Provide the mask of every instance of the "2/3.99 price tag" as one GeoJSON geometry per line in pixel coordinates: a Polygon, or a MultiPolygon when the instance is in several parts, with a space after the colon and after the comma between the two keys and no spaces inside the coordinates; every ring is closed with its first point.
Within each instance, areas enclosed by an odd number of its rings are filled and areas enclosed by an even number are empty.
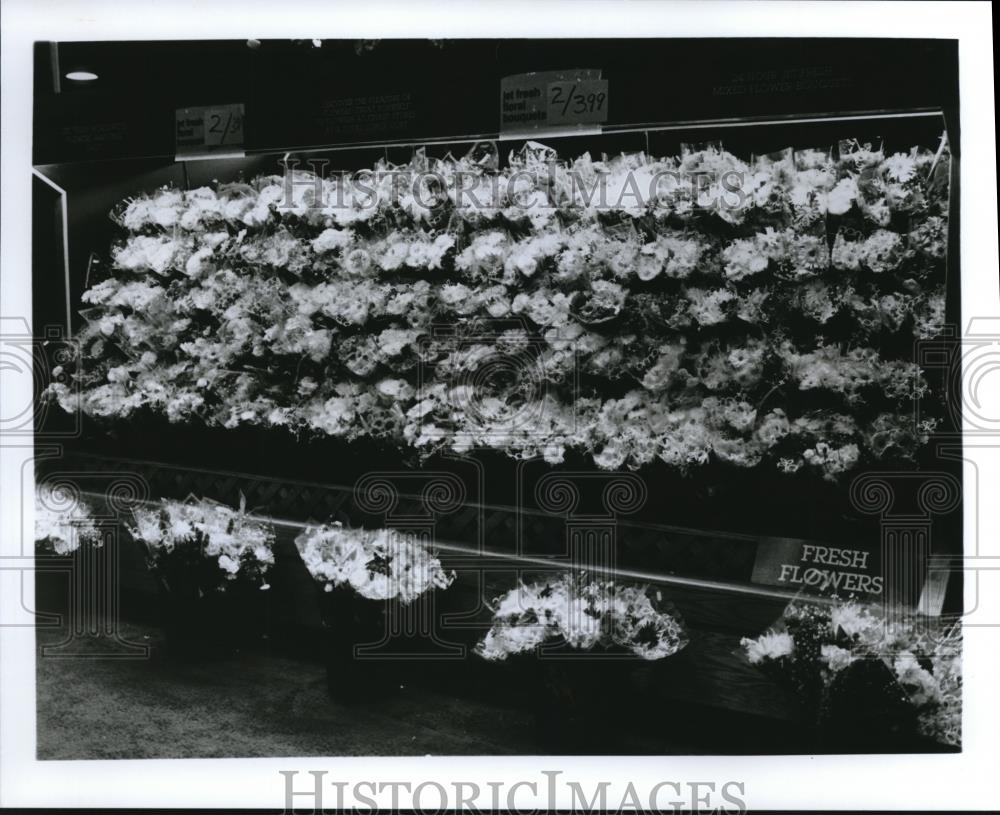
{"type": "Polygon", "coordinates": [[[601,78],[600,69],[574,69],[573,70],[534,72],[503,77],[500,86],[500,133],[510,136],[527,135],[546,130],[586,129],[608,121],[609,81],[601,78]]]}
{"type": "Polygon", "coordinates": [[[608,81],[604,79],[588,79],[577,81],[565,81],[549,82],[547,89],[547,124],[552,125],[595,124],[607,121],[608,81]]]}
{"type": "Polygon", "coordinates": [[[199,154],[240,151],[244,143],[244,104],[230,104],[178,109],[176,113],[176,151],[178,155],[188,157],[199,154]]]}

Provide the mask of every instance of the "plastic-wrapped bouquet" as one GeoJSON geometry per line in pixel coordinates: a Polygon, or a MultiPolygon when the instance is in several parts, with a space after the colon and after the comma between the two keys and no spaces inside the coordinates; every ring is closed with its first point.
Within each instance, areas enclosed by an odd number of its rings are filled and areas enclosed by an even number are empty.
{"type": "MultiPolygon", "coordinates": [[[[760,636],[740,641],[748,661],[791,686],[822,727],[856,726],[863,731],[880,727],[904,735],[910,728],[925,737],[955,747],[961,744],[961,627],[911,614],[886,618],[879,609],[853,601],[836,600],[830,605],[794,602],[787,607],[778,623],[760,636]]],[[[863,744],[865,732],[858,738],[863,744]]]]}
{"type": "Polygon", "coordinates": [[[64,555],[72,553],[85,544],[99,545],[101,540],[93,518],[93,509],[88,503],[68,489],[38,483],[35,492],[35,509],[34,532],[36,550],[41,553],[64,555]]]}
{"type": "Polygon", "coordinates": [[[267,589],[266,575],[274,562],[274,532],[270,525],[246,512],[245,500],[242,496],[238,510],[207,499],[191,498],[185,501],[165,500],[160,505],[134,509],[134,524],[129,530],[135,539],[146,546],[151,566],[163,576],[171,587],[179,575],[195,580],[199,590],[224,589],[228,583],[238,580],[267,589]]]}
{"type": "Polygon", "coordinates": [[[572,648],[586,650],[598,648],[619,649],[646,660],[658,660],[675,654],[688,643],[684,628],[676,616],[658,607],[660,598],[653,599],[645,586],[616,585],[613,581],[588,581],[585,576],[575,576],[567,573],[553,580],[523,584],[501,596],[494,603],[493,626],[476,648],[478,654],[489,660],[503,660],[512,655],[533,651],[539,645],[561,639],[572,648]]]}
{"type": "Polygon", "coordinates": [[[455,573],[444,569],[440,561],[429,548],[415,537],[389,529],[372,530],[354,529],[336,523],[305,530],[295,541],[309,573],[329,592],[338,587],[348,587],[364,598],[376,600],[398,600],[405,605],[431,590],[448,588],[455,579],[455,573]]]}
{"type": "Polygon", "coordinates": [[[436,640],[426,624],[434,624],[435,589],[446,589],[455,581],[455,573],[444,569],[430,547],[415,536],[389,529],[369,530],[347,527],[338,522],[305,529],[295,540],[306,569],[323,589],[321,608],[326,629],[325,646],[328,691],[334,697],[354,701],[398,689],[414,667],[413,657],[433,648],[436,640]],[[380,651],[372,660],[359,655],[359,648],[380,651]],[[396,614],[408,621],[398,628],[389,622],[396,614]],[[386,670],[388,660],[393,660],[392,671],[386,670]]]}

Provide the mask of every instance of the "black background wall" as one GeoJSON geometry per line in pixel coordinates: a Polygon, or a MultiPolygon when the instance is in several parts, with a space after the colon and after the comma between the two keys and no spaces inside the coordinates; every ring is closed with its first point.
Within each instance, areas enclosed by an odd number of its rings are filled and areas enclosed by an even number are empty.
{"type": "Polygon", "coordinates": [[[609,126],[699,119],[930,107],[944,109],[956,143],[954,114],[958,103],[957,42],[944,40],[726,39],[570,40],[560,40],[386,40],[368,50],[353,41],[325,41],[319,49],[309,42],[265,41],[252,49],[243,41],[77,43],[37,44],[34,163],[46,164],[85,159],[173,155],[174,111],[178,107],[241,102],[246,105],[246,147],[253,152],[364,141],[410,140],[492,134],[498,130],[500,77],[519,72],[599,67],[610,83],[609,126]],[[403,108],[363,127],[339,113],[345,100],[360,101],[373,96],[398,96],[403,108]],[[60,77],[71,70],[90,70],[100,77],[93,83],[71,83],[60,77]]]}

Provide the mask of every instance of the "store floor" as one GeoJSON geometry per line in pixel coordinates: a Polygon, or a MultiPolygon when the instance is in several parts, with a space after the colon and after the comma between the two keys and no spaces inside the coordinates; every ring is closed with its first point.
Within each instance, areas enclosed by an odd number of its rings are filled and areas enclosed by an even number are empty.
{"type": "MultiPolygon", "coordinates": [[[[197,662],[177,662],[157,656],[163,635],[153,625],[125,624],[120,629],[123,639],[154,646],[149,659],[110,659],[97,656],[98,648],[107,649],[107,640],[74,639],[72,646],[78,658],[37,657],[37,756],[42,760],[315,756],[545,754],[535,720],[531,712],[408,686],[390,698],[349,706],[328,698],[324,666],[261,652],[246,652],[231,658],[197,662]]],[[[657,738],[656,744],[636,741],[636,752],[672,754],[703,751],[657,738]]],[[[66,633],[53,629],[38,631],[39,647],[62,642],[66,633]]]]}
{"type": "MultiPolygon", "coordinates": [[[[373,755],[422,755],[531,754],[535,727],[529,713],[441,695],[422,688],[405,688],[388,700],[353,707],[332,702],[327,696],[323,666],[260,653],[245,653],[230,659],[184,664],[156,658],[147,659],[55,658],[37,657],[38,759],[85,759],[373,755]]],[[[161,634],[150,626],[127,625],[122,628],[123,637],[132,642],[159,643],[161,634]]],[[[61,641],[60,631],[39,631],[39,646],[61,641]]],[[[73,644],[86,654],[86,639],[73,644]]]]}

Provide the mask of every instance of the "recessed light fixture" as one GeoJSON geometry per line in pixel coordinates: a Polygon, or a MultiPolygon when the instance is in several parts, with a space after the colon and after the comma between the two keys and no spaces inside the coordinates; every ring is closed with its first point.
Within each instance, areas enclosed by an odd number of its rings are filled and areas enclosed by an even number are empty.
{"type": "Polygon", "coordinates": [[[98,79],[98,75],[92,72],[80,70],[78,71],[72,71],[65,74],[65,78],[73,81],[88,82],[98,79]]]}

